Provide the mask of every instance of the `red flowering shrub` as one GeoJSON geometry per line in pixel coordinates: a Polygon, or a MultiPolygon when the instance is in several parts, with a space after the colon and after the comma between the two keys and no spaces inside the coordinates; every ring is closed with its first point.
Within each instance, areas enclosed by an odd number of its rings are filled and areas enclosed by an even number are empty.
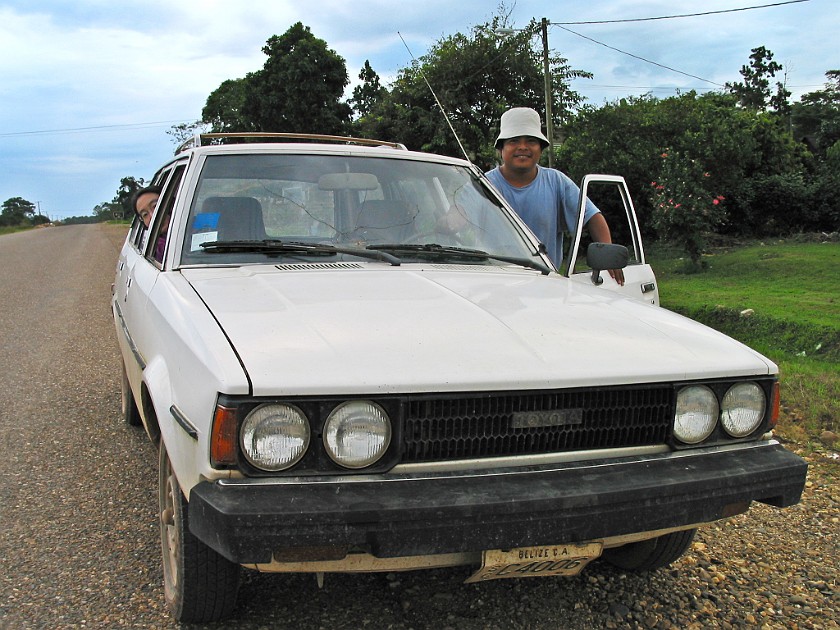
{"type": "Polygon", "coordinates": [[[684,154],[666,149],[661,155],[661,164],[658,178],[651,183],[652,223],[659,236],[681,247],[690,259],[691,267],[696,270],[705,267],[700,258],[706,246],[706,235],[725,220],[724,197],[709,192],[710,173],[704,171],[701,165],[684,154]]]}

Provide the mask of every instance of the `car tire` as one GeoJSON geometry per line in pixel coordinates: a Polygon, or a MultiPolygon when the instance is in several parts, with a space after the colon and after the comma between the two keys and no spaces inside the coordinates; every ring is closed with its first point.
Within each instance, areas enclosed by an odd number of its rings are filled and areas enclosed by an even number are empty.
{"type": "Polygon", "coordinates": [[[188,504],[174,474],[164,445],[161,439],[159,493],[161,542],[162,546],[165,600],[169,611],[177,621],[185,623],[203,623],[217,621],[230,615],[235,606],[239,582],[240,567],[222,556],[195,537],[189,530],[188,504]]]}
{"type": "Polygon", "coordinates": [[[121,361],[121,409],[123,417],[125,423],[131,426],[142,426],[142,419],[139,410],[136,404],[131,390],[126,371],[125,364],[121,361]]]}
{"type": "Polygon", "coordinates": [[[690,546],[696,533],[697,529],[690,529],[671,533],[648,540],[628,544],[623,546],[605,550],[602,557],[607,562],[622,569],[636,571],[650,571],[667,566],[679,558],[690,546]]]}

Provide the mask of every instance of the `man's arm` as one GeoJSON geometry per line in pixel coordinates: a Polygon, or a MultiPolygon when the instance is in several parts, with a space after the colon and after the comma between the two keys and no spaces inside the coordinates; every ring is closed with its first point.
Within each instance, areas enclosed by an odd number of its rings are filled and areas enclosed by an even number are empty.
{"type": "Polygon", "coordinates": [[[606,220],[600,212],[591,217],[586,226],[594,242],[612,243],[610,230],[606,220]]]}

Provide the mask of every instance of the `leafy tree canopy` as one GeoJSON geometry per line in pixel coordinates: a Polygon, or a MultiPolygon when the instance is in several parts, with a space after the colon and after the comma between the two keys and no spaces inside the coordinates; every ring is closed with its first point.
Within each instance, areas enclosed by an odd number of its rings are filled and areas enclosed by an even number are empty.
{"type": "Polygon", "coordinates": [[[366,60],[363,68],[357,77],[363,82],[354,88],[353,92],[353,96],[350,100],[350,104],[355,114],[359,117],[363,117],[369,115],[372,111],[385,97],[389,91],[381,85],[380,78],[371,66],[369,60],[366,60]]]}
{"type": "Polygon", "coordinates": [[[211,125],[214,131],[253,131],[339,134],[347,132],[350,121],[351,107],[340,100],[349,82],[344,59],[327,47],[326,42],[313,36],[309,28],[298,22],[282,35],[270,37],[262,50],[268,57],[262,69],[248,74],[245,78],[226,81],[210,95],[202,113],[202,121],[211,125]]]}
{"type": "Polygon", "coordinates": [[[224,81],[219,87],[210,94],[202,111],[202,122],[210,125],[213,132],[242,132],[255,130],[254,124],[242,113],[245,101],[247,88],[246,79],[233,79],[224,81]]]}
{"type": "MultiPolygon", "coordinates": [[[[490,22],[474,27],[469,35],[459,33],[444,37],[409,68],[402,70],[388,94],[357,127],[366,135],[404,143],[411,148],[444,154],[461,156],[461,150],[432,94],[433,89],[470,157],[482,167],[491,167],[495,158],[494,144],[501,114],[510,107],[525,106],[545,112],[545,96],[542,51],[534,46],[539,24],[533,20],[525,29],[506,35],[498,34],[504,30],[511,31],[508,16],[503,14],[492,18],[490,22]]],[[[572,69],[564,58],[554,55],[550,59],[555,122],[559,124],[563,115],[575,109],[583,98],[569,88],[569,79],[592,76],[588,72],[572,69]]]]}
{"type": "Polygon", "coordinates": [[[35,204],[20,197],[12,197],[3,202],[2,207],[2,211],[0,214],[0,225],[13,226],[29,223],[31,218],[35,216],[36,212],[36,208],[35,204]]]}
{"type": "Polygon", "coordinates": [[[703,95],[690,93],[659,100],[648,96],[619,100],[599,108],[585,107],[568,123],[568,137],[559,152],[560,167],[578,182],[585,173],[599,172],[618,173],[624,176],[633,192],[638,195],[636,209],[643,231],[651,234],[654,201],[649,194],[652,181],[658,181],[662,167],[661,155],[668,151],[682,155],[697,165],[698,170],[709,175],[698,180],[698,187],[706,187],[705,198],[724,197],[729,223],[723,229],[736,234],[767,234],[773,229],[788,230],[797,225],[805,226],[819,220],[792,211],[803,212],[814,204],[808,204],[806,191],[792,175],[804,171],[808,153],[779,122],[776,114],[736,107],[737,96],[712,91],[703,95]],[[779,196],[774,203],[761,182],[770,182],[779,196]]]}
{"type": "Polygon", "coordinates": [[[726,88],[738,98],[740,104],[746,108],[759,111],[763,111],[769,108],[780,114],[789,114],[789,109],[788,97],[792,94],[784,88],[783,82],[776,82],[775,92],[771,94],[770,79],[775,77],[776,73],[783,69],[782,65],[773,60],[773,53],[761,46],[751,50],[750,64],[742,66],[740,73],[745,79],[741,82],[726,83],[726,88]]]}
{"type": "Polygon", "coordinates": [[[792,105],[792,122],[797,138],[806,139],[819,156],[825,157],[828,150],[840,140],[840,70],[831,70],[826,73],[827,82],[824,89],[809,93],[802,96],[799,102],[792,105]]]}

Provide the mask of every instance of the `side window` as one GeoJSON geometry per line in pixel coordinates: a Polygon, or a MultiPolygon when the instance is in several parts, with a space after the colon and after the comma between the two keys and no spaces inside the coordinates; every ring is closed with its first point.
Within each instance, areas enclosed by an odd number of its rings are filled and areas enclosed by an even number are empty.
{"type": "Polygon", "coordinates": [[[169,228],[174,207],[177,199],[177,195],[187,163],[180,163],[173,168],[167,182],[164,186],[162,194],[158,202],[154,220],[151,227],[151,236],[147,244],[146,257],[162,268],[165,253],[169,239],[169,228]]]}

